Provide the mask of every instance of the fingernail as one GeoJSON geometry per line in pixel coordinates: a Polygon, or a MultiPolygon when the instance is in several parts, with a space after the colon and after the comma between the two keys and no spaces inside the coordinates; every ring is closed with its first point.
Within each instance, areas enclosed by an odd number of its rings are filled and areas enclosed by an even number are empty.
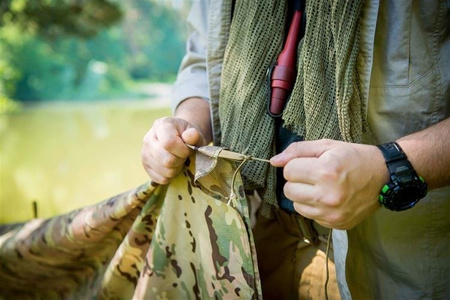
{"type": "Polygon", "coordinates": [[[275,163],[279,162],[282,158],[284,154],[283,153],[279,153],[281,154],[278,154],[272,157],[270,160],[271,163],[275,163]]]}

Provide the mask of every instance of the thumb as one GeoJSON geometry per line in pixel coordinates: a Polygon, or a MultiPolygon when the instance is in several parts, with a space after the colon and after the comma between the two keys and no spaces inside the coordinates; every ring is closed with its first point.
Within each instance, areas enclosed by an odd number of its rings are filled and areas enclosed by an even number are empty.
{"type": "Polygon", "coordinates": [[[191,128],[186,129],[181,135],[182,140],[187,144],[190,145],[198,145],[201,139],[201,136],[197,129],[191,127],[191,128]]]}
{"type": "Polygon", "coordinates": [[[271,164],[276,167],[283,167],[291,160],[295,158],[304,157],[318,157],[327,150],[328,146],[328,142],[324,140],[318,141],[304,141],[293,143],[287,147],[284,151],[274,156],[270,160],[271,164]]]}

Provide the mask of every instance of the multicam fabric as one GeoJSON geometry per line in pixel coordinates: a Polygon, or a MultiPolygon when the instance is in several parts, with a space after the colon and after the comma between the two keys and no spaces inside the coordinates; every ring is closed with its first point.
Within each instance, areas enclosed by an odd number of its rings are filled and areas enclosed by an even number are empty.
{"type": "Polygon", "coordinates": [[[248,208],[239,174],[233,178],[236,168],[232,161],[216,158],[212,159],[198,152],[189,159],[183,172],[168,186],[158,186],[149,182],[135,189],[111,198],[98,204],[45,220],[37,219],[25,223],[0,226],[0,299],[92,299],[262,299],[254,245],[250,227],[248,208]]]}

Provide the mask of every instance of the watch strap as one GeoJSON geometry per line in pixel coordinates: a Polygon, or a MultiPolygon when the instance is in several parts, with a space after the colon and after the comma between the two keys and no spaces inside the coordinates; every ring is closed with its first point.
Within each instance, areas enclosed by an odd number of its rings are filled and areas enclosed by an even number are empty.
{"type": "Polygon", "coordinates": [[[390,175],[391,180],[402,179],[408,178],[408,180],[413,176],[417,176],[416,172],[407,158],[406,154],[405,154],[400,146],[395,142],[392,142],[384,144],[378,146],[382,153],[385,159],[390,175]]]}
{"type": "Polygon", "coordinates": [[[405,154],[400,146],[395,142],[389,142],[391,143],[387,143],[379,145],[378,146],[382,153],[386,161],[386,163],[389,163],[396,160],[405,159],[407,158],[406,154],[405,154]]]}

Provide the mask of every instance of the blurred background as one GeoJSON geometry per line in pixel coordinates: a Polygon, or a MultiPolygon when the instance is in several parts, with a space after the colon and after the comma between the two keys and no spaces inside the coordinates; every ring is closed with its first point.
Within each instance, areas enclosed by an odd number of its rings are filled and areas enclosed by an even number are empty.
{"type": "Polygon", "coordinates": [[[0,0],[0,223],[24,222],[36,216],[46,218],[98,202],[144,183],[148,180],[140,161],[142,138],[156,118],[170,114],[168,95],[185,49],[184,43],[187,33],[185,22],[192,0],[0,0]],[[37,210],[33,210],[33,203],[37,203],[37,210]]]}

